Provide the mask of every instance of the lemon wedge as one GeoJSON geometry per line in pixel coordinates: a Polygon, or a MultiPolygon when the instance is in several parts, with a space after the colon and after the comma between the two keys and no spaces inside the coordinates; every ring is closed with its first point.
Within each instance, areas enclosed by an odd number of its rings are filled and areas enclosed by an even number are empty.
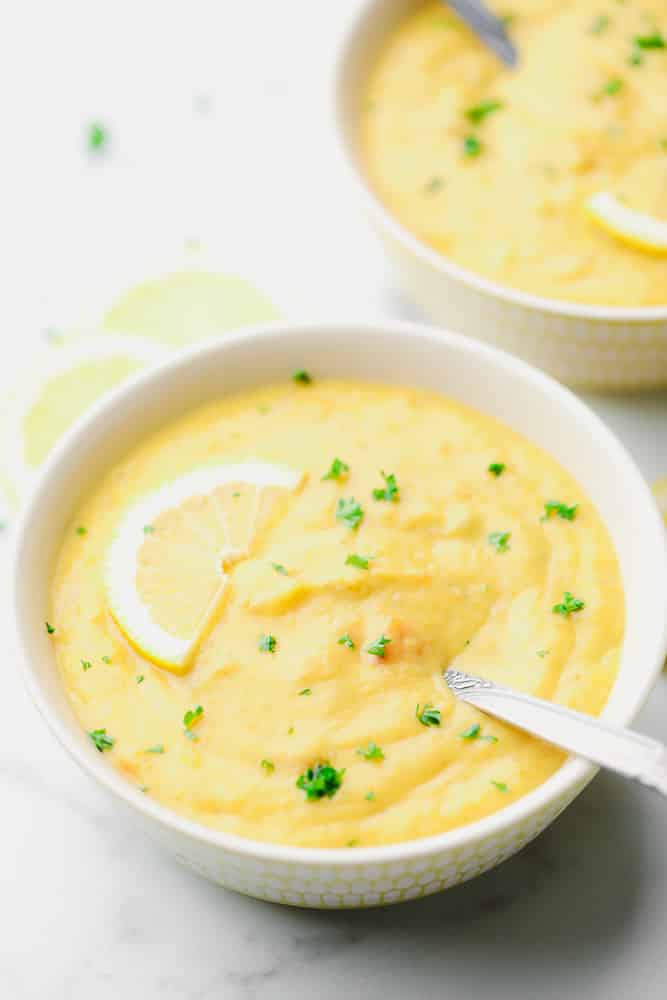
{"type": "Polygon", "coordinates": [[[608,192],[598,192],[589,199],[586,204],[587,214],[595,224],[622,242],[648,253],[659,255],[667,255],[667,223],[645,213],[636,211],[619,201],[616,196],[608,192]]]}
{"type": "Polygon", "coordinates": [[[109,611],[126,639],[142,656],[175,673],[184,673],[223,605],[231,566],[251,555],[263,535],[286,508],[288,498],[301,484],[303,476],[287,466],[255,461],[198,468],[137,500],[123,515],[108,550],[103,576],[109,611]]]}

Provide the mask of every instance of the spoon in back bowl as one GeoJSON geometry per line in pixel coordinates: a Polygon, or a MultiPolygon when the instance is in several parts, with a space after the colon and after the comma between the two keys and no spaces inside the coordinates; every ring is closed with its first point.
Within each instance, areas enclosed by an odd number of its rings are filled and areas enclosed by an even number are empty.
{"type": "Polygon", "coordinates": [[[655,740],[627,729],[610,725],[598,719],[498,685],[490,681],[458,670],[451,669],[444,672],[445,680],[455,696],[484,712],[510,723],[561,748],[623,775],[635,779],[667,796],[667,747],[655,740]]]}
{"type": "Polygon", "coordinates": [[[504,64],[511,68],[517,64],[518,58],[517,50],[509,38],[502,20],[491,13],[485,5],[479,0],[443,0],[446,6],[453,10],[471,29],[487,47],[491,49],[501,60],[504,64]]]}

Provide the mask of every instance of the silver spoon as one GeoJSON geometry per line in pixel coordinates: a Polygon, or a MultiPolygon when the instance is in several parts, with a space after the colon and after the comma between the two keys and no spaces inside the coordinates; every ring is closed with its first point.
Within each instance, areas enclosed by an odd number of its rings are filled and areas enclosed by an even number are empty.
{"type": "Polygon", "coordinates": [[[458,698],[493,716],[497,717],[549,742],[627,777],[633,778],[667,796],[667,747],[655,740],[627,729],[610,725],[598,719],[541,699],[499,686],[488,680],[456,670],[445,670],[444,677],[449,687],[458,698]]]}
{"type": "Polygon", "coordinates": [[[481,0],[443,0],[446,6],[450,8],[464,21],[486,46],[492,50],[506,66],[513,67],[517,64],[518,58],[517,50],[509,38],[502,20],[491,13],[481,0]]]}

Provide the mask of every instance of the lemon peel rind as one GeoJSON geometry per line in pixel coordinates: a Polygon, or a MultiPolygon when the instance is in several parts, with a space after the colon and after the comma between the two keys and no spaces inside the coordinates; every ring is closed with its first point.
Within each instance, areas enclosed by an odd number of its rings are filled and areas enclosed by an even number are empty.
{"type": "MultiPolygon", "coordinates": [[[[302,475],[287,466],[254,460],[237,463],[202,467],[169,482],[141,498],[129,508],[119,523],[107,552],[103,573],[109,611],[126,638],[139,653],[159,665],[182,673],[199,644],[222,597],[226,575],[223,571],[225,552],[220,553],[219,573],[221,586],[208,608],[204,611],[199,629],[193,637],[183,638],[170,634],[156,624],[134,587],[128,596],[128,566],[136,567],[139,550],[145,539],[145,528],[163,511],[179,505],[194,496],[210,494],[216,488],[235,482],[241,482],[258,487],[276,486],[294,490],[301,480],[302,475]]],[[[239,555],[231,550],[227,555],[239,555]]]]}
{"type": "Polygon", "coordinates": [[[667,223],[641,212],[632,209],[625,205],[609,192],[598,192],[586,201],[586,213],[598,226],[621,242],[650,253],[658,255],[667,255],[667,223]]]}

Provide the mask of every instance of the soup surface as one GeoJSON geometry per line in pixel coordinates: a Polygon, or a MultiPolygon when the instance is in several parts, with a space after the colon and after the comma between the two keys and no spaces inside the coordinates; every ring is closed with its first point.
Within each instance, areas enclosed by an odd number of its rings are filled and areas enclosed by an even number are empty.
{"type": "Polygon", "coordinates": [[[53,582],[49,625],[62,677],[76,714],[101,753],[145,794],[199,822],[253,839],[322,847],[384,844],[436,834],[492,813],[539,785],[563,763],[561,753],[454,700],[441,677],[450,664],[593,714],[600,713],[615,678],[624,628],[624,601],[616,556],[601,520],[576,482],[548,455],[497,421],[425,390],[352,382],[307,380],[299,380],[227,397],[183,417],[147,439],[104,477],[78,510],[64,538],[53,582]],[[247,469],[275,469],[287,485],[258,489],[249,472],[226,477],[226,468],[247,469]],[[134,619],[130,593],[144,598],[150,619],[134,619]],[[131,547],[126,535],[149,508],[153,513],[131,547]],[[181,661],[177,637],[197,632],[199,637],[181,661]],[[212,600],[206,587],[213,569],[224,596],[212,600]],[[110,560],[117,586],[109,590],[110,560]]]}
{"type": "Polygon", "coordinates": [[[630,207],[667,221],[667,10],[659,0],[600,3],[596,0],[516,0],[490,3],[497,13],[507,16],[509,32],[521,54],[517,69],[506,69],[439,0],[431,0],[410,13],[392,30],[369,76],[360,125],[361,152],[370,181],[388,208],[415,236],[460,265],[493,280],[537,295],[583,303],[622,306],[664,305],[667,301],[667,259],[629,246],[596,227],[583,210],[588,197],[599,191],[614,193],[630,207]]]}

